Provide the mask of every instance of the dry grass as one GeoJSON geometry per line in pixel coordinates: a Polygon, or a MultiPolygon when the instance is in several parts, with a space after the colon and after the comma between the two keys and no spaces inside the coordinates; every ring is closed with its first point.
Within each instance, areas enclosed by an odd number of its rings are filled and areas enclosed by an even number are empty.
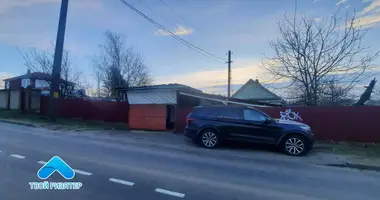
{"type": "Polygon", "coordinates": [[[65,118],[57,118],[55,122],[51,121],[47,116],[37,114],[23,113],[19,111],[0,109],[0,119],[7,120],[13,122],[18,122],[26,124],[32,124],[37,127],[42,127],[50,129],[59,130],[77,131],[92,130],[110,130],[114,129],[119,130],[124,130],[128,129],[127,124],[123,123],[110,123],[95,121],[85,121],[81,119],[65,118]]]}
{"type": "Polygon", "coordinates": [[[356,156],[367,157],[375,157],[380,158],[380,144],[372,143],[362,143],[342,142],[317,142],[315,147],[322,151],[332,152],[334,153],[350,155],[356,156]]]}

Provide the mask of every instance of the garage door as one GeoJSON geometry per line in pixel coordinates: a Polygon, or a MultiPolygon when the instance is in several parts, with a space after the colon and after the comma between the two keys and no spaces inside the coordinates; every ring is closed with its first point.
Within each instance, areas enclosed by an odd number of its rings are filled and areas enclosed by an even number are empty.
{"type": "Polygon", "coordinates": [[[166,130],[166,105],[130,105],[129,112],[129,127],[132,129],[156,130],[166,130]]]}

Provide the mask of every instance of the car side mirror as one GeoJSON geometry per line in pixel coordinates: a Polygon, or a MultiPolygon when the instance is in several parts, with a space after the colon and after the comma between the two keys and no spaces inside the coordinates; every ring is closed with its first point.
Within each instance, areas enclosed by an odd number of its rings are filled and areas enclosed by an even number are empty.
{"type": "Polygon", "coordinates": [[[262,123],[267,124],[273,123],[271,122],[273,121],[269,118],[265,118],[264,122],[262,123]]]}

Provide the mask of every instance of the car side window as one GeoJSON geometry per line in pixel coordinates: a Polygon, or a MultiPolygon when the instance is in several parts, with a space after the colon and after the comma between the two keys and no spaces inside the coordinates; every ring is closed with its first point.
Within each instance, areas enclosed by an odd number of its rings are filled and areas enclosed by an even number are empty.
{"type": "Polygon", "coordinates": [[[241,116],[241,110],[238,108],[225,108],[220,111],[219,116],[224,118],[231,119],[239,119],[243,118],[241,116]]]}
{"type": "Polygon", "coordinates": [[[266,120],[266,117],[262,114],[261,113],[254,110],[248,109],[244,109],[244,119],[247,120],[251,121],[262,122],[266,120]]]}

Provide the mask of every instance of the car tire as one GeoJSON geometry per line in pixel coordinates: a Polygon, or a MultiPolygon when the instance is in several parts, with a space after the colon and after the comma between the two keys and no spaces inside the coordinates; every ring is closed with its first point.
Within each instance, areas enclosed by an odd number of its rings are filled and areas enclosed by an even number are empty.
{"type": "Polygon", "coordinates": [[[300,135],[290,135],[288,136],[287,136],[283,139],[281,147],[284,153],[290,156],[302,156],[307,154],[310,148],[310,144],[309,142],[304,136],[300,135]]]}
{"type": "Polygon", "coordinates": [[[217,147],[219,143],[219,136],[216,130],[211,129],[207,129],[203,131],[202,131],[199,137],[199,141],[202,146],[206,148],[212,149],[217,147]]]}

